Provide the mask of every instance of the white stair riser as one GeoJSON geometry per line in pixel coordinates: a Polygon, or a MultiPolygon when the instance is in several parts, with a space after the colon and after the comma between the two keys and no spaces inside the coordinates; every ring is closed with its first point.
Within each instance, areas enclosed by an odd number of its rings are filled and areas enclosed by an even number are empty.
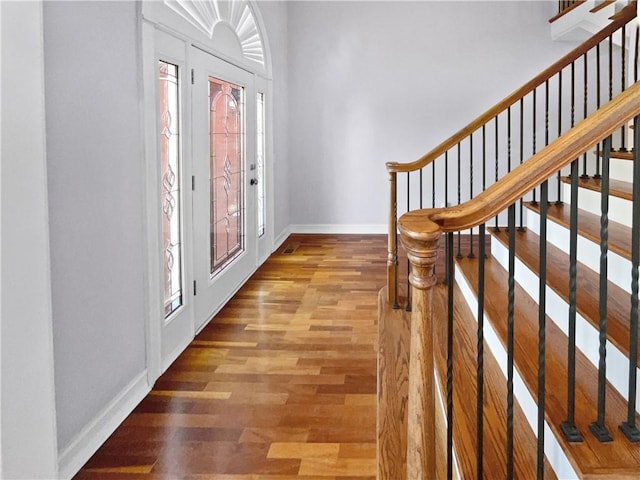
{"type": "MultiPolygon", "coordinates": [[[[607,258],[608,263],[607,268],[607,276],[610,281],[624,290],[628,293],[631,293],[631,262],[625,258],[609,250],[607,258]]],[[[590,240],[578,235],[578,240],[577,257],[578,261],[597,273],[600,271],[600,245],[590,240]]],[[[548,219],[547,226],[547,241],[569,255],[570,231],[566,228],[548,219]]],[[[527,212],[527,225],[530,230],[538,235],[540,232],[540,218],[537,212],[529,210],[527,212]]]]}
{"type": "MultiPolygon", "coordinates": [[[[549,426],[545,420],[545,454],[558,479],[577,479],[578,477],[549,426]]],[[[514,368],[513,390],[514,395],[535,435],[537,436],[537,414],[538,410],[536,402],[516,368],[514,368]]],[[[507,374],[507,351],[492,326],[491,321],[485,313],[484,329],[484,339],[501,369],[506,380],[507,374]]],[[[455,277],[461,291],[473,314],[477,323],[477,298],[456,264],[455,277]]]]}
{"type": "Polygon", "coordinates": [[[613,179],[628,182],[633,178],[633,162],[629,160],[610,158],[610,178],[613,179]]]}
{"type": "MultiPolygon", "coordinates": [[[[610,196],[609,201],[609,205],[608,216],[609,220],[617,222],[627,226],[631,228],[632,210],[632,204],[630,201],[616,197],[610,196]]],[[[599,216],[601,215],[601,202],[600,193],[598,192],[582,188],[579,189],[578,200],[579,208],[599,216]]],[[[570,203],[570,185],[564,183],[563,188],[563,199],[567,205],[570,203]]]]}
{"type": "MultiPolygon", "coordinates": [[[[628,392],[628,369],[629,363],[627,358],[612,342],[607,342],[606,354],[607,358],[607,379],[616,390],[626,399],[628,392]]],[[[597,369],[599,361],[599,332],[580,314],[576,312],[576,346],[597,369]]],[[[568,325],[569,307],[568,303],[547,286],[546,291],[547,315],[568,337],[568,325]]],[[[515,266],[515,280],[537,304],[539,296],[539,277],[518,259],[516,257],[515,266]]],[[[508,270],[508,249],[498,241],[494,240],[491,245],[492,255],[504,268],[508,270]]],[[[640,391],[636,392],[636,410],[640,409],[640,391]]]]}

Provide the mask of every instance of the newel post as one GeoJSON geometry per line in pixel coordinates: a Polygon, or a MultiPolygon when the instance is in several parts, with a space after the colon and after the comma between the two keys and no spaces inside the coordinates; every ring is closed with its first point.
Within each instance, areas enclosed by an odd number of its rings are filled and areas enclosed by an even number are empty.
{"type": "Polygon", "coordinates": [[[398,222],[402,243],[407,251],[411,266],[410,281],[412,292],[411,334],[407,431],[407,479],[436,479],[436,462],[435,445],[436,441],[435,422],[436,417],[435,404],[432,309],[432,293],[436,280],[434,270],[441,231],[440,227],[428,219],[428,210],[411,211],[401,217],[398,222]]]}

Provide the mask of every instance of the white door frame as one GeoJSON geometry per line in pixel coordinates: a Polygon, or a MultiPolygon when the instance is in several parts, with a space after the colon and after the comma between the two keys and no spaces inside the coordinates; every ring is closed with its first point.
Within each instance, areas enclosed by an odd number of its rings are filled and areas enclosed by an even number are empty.
{"type": "MultiPolygon", "coordinates": [[[[184,74],[191,69],[189,47],[195,46],[253,74],[257,84],[265,95],[267,109],[266,116],[266,143],[267,165],[265,177],[267,183],[266,214],[268,227],[258,252],[258,265],[264,262],[272,250],[274,241],[273,224],[273,157],[271,65],[268,43],[263,22],[256,2],[249,0],[235,0],[231,2],[205,1],[221,17],[207,28],[202,18],[189,18],[188,12],[199,10],[187,8],[191,0],[164,2],[150,0],[141,3],[141,82],[143,93],[142,123],[144,135],[145,221],[144,229],[146,248],[145,288],[147,293],[146,306],[146,323],[147,379],[151,387],[170,362],[162,360],[162,324],[164,320],[162,266],[159,254],[161,250],[160,197],[157,181],[158,173],[155,97],[159,47],[157,39],[159,35],[169,35],[184,43],[184,74]],[[246,35],[239,25],[234,25],[234,17],[225,5],[230,5],[249,14],[249,19],[254,25],[253,35],[257,33],[261,40],[260,50],[253,45],[250,49],[244,49],[242,35],[246,35]],[[231,39],[230,32],[236,34],[235,45],[231,39]]],[[[182,129],[185,144],[190,142],[185,134],[189,127],[182,129]]],[[[182,116],[184,126],[187,118],[183,109],[182,116]]],[[[172,357],[177,358],[181,350],[177,349],[172,357]]],[[[190,258],[186,263],[188,268],[193,268],[190,258]]],[[[188,97],[183,96],[183,107],[188,97]]],[[[188,78],[183,74],[183,82],[188,78]]]]}

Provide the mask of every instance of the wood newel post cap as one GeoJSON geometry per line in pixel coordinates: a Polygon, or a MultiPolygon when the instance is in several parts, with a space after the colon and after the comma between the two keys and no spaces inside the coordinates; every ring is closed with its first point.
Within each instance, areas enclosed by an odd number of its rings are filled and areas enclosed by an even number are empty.
{"type": "Polygon", "coordinates": [[[431,288],[436,282],[433,268],[436,262],[438,245],[443,231],[440,226],[432,221],[429,217],[437,210],[431,209],[423,209],[408,212],[400,217],[398,224],[402,244],[405,248],[412,266],[412,271],[409,277],[409,281],[413,287],[422,290],[431,288]]]}

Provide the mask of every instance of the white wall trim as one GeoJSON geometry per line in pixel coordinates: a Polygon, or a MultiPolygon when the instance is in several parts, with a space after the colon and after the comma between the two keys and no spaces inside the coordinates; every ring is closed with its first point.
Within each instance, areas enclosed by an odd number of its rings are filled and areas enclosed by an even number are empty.
{"type": "Polygon", "coordinates": [[[152,63],[144,60],[148,58],[155,58],[155,48],[153,27],[145,21],[140,21],[139,34],[140,68],[139,72],[141,111],[141,131],[143,135],[142,176],[143,180],[143,196],[142,203],[145,216],[143,224],[143,232],[146,249],[144,278],[145,282],[146,300],[145,304],[146,312],[146,360],[149,385],[153,385],[162,372],[161,343],[162,328],[159,319],[163,318],[162,303],[162,296],[161,267],[158,253],[161,249],[159,222],[156,207],[159,195],[157,183],[152,183],[148,178],[156,176],[156,131],[144,124],[147,120],[145,112],[155,105],[155,99],[151,99],[151,92],[155,91],[151,82],[155,79],[152,63]]]}
{"type": "MultiPolygon", "coordinates": [[[[0,399],[2,399],[2,378],[1,371],[2,347],[1,349],[2,340],[1,327],[0,330],[0,399]]],[[[2,451],[2,428],[0,428],[0,478],[4,477],[3,476],[2,451]]],[[[2,163],[0,160],[0,202],[1,204],[2,192],[2,163]]],[[[0,274],[0,313],[2,310],[2,277],[0,274]]],[[[0,153],[2,150],[2,130],[1,126],[2,122],[2,115],[0,115],[0,153]]],[[[0,247],[0,273],[2,270],[2,250],[0,247]]],[[[2,243],[2,222],[0,222],[0,246],[2,243]]],[[[2,24],[2,9],[0,6],[0,29],[2,24]]],[[[0,112],[2,112],[2,95],[0,95],[0,112]]],[[[0,425],[2,425],[2,410],[0,407],[0,425]]],[[[2,90],[2,80],[0,74],[0,93],[2,90]]]]}
{"type": "Polygon", "coordinates": [[[386,234],[388,230],[388,226],[384,224],[294,224],[289,227],[290,233],[311,234],[386,234]]]}
{"type": "Polygon", "coordinates": [[[146,369],[135,378],[91,421],[59,455],[59,478],[64,480],[72,478],[116,429],[145,397],[151,389],[147,381],[147,374],[146,369]]]}
{"type": "Polygon", "coordinates": [[[275,252],[281,248],[281,247],[287,239],[292,233],[291,226],[288,226],[276,237],[273,245],[273,249],[272,252],[275,252]]]}
{"type": "Polygon", "coordinates": [[[379,224],[368,224],[346,225],[336,224],[295,224],[288,226],[279,233],[275,238],[272,252],[278,251],[286,241],[289,236],[293,234],[359,234],[363,235],[378,234],[387,234],[387,225],[379,224]]]}

